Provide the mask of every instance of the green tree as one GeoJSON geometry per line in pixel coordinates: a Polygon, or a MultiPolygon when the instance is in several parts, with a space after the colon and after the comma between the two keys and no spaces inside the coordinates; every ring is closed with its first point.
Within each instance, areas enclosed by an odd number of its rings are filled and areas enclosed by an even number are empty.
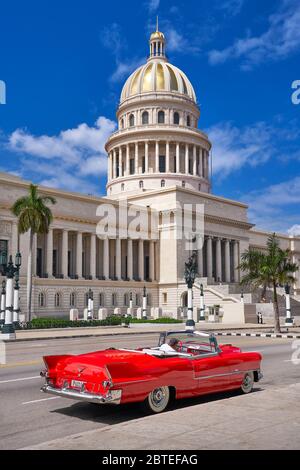
{"type": "Polygon", "coordinates": [[[29,231],[29,247],[27,271],[27,309],[28,321],[31,320],[32,286],[32,255],[34,235],[37,234],[44,234],[48,233],[50,224],[52,223],[53,216],[48,204],[55,204],[56,200],[50,196],[42,196],[38,194],[38,186],[31,184],[27,195],[18,199],[13,205],[11,211],[18,219],[18,228],[19,234],[23,234],[29,231]]]}
{"type": "Polygon", "coordinates": [[[281,249],[279,245],[279,240],[274,232],[268,239],[267,244],[267,249],[265,252],[257,250],[251,248],[242,254],[241,261],[239,268],[245,273],[241,281],[241,285],[248,285],[255,289],[259,287],[265,289],[268,287],[273,289],[274,316],[275,332],[280,332],[280,328],[279,311],[277,289],[278,285],[292,284],[294,280],[293,274],[298,270],[297,264],[290,262],[290,249],[281,249]]]}

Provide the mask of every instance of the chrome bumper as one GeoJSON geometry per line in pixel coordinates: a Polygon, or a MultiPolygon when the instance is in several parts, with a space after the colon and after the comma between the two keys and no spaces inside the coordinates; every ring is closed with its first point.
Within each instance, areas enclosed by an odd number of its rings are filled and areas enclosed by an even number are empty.
{"type": "Polygon", "coordinates": [[[49,385],[45,384],[41,389],[42,392],[71,399],[101,404],[109,403],[110,404],[120,404],[122,392],[121,390],[109,390],[105,396],[92,394],[90,393],[82,392],[70,389],[62,388],[61,389],[52,387],[49,385]]]}

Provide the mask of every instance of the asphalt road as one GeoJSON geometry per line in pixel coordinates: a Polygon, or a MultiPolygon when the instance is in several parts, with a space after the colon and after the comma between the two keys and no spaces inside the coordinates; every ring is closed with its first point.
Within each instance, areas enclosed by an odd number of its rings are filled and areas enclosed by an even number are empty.
{"type": "MultiPolygon", "coordinates": [[[[158,333],[149,335],[119,336],[95,338],[80,338],[12,343],[7,344],[6,348],[7,364],[0,367],[0,449],[15,449],[32,445],[64,436],[95,429],[141,417],[140,409],[135,405],[115,407],[103,406],[75,402],[58,397],[50,397],[43,394],[39,391],[43,381],[39,376],[40,369],[43,367],[42,356],[50,354],[77,354],[113,346],[127,347],[150,346],[157,345],[158,333]]],[[[255,350],[263,353],[263,368],[264,378],[258,385],[264,389],[292,384],[300,381],[300,365],[294,365],[291,358],[293,351],[292,346],[293,340],[283,339],[257,338],[228,338],[218,337],[219,343],[232,343],[246,350],[255,350]]],[[[227,397],[222,395],[178,401],[173,409],[196,405],[204,401],[222,400],[227,397]]]]}

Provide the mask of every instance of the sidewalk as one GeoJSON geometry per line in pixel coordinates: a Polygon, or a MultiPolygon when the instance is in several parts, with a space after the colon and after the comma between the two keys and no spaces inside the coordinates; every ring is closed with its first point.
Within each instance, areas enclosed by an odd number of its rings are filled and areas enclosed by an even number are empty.
{"type": "Polygon", "coordinates": [[[195,405],[180,407],[180,401],[177,409],[157,415],[148,416],[95,430],[84,432],[26,448],[37,450],[77,450],[109,450],[152,449],[159,450],[184,449],[189,450],[212,449],[242,449],[246,450],[271,449],[289,449],[300,450],[300,407],[298,406],[300,390],[300,382],[288,386],[260,391],[259,386],[255,387],[257,391],[247,395],[229,396],[215,401],[207,402],[205,397],[200,399],[202,403],[195,405]]]}
{"type": "MultiPolygon", "coordinates": [[[[185,323],[179,324],[149,324],[146,323],[142,324],[131,324],[129,328],[118,326],[71,328],[64,328],[42,329],[16,331],[16,340],[9,340],[5,342],[24,341],[46,339],[57,339],[77,337],[89,337],[114,335],[137,334],[142,334],[157,333],[172,330],[178,330],[185,329],[185,323]]],[[[202,331],[228,332],[233,331],[257,331],[272,331],[272,325],[244,324],[232,324],[210,323],[202,323],[196,325],[196,329],[202,331]]],[[[292,334],[296,333],[300,333],[300,328],[290,330],[292,334]]]]}

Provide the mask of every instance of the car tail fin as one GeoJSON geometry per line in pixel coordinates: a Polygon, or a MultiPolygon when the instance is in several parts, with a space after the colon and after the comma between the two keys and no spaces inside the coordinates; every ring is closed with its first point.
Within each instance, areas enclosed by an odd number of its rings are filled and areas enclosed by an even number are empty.
{"type": "Polygon", "coordinates": [[[58,363],[59,362],[67,358],[72,357],[72,355],[54,355],[50,356],[45,356],[44,355],[43,360],[47,369],[50,370],[55,368],[58,363]]]}

